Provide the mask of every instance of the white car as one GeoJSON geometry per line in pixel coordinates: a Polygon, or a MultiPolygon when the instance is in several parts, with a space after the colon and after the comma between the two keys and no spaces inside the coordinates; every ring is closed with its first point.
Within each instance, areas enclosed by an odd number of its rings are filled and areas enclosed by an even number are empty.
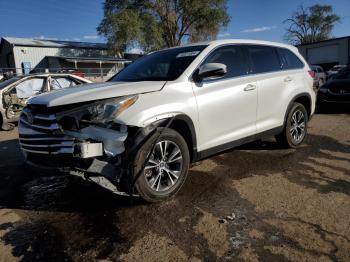
{"type": "Polygon", "coordinates": [[[317,89],[319,89],[326,81],[326,74],[321,66],[313,65],[310,66],[310,67],[313,72],[315,73],[314,80],[314,84],[317,89]]]}
{"type": "Polygon", "coordinates": [[[156,202],[169,198],[179,191],[187,176],[189,164],[234,147],[268,136],[276,136],[278,142],[288,147],[298,147],[303,141],[307,132],[307,122],[314,113],[315,103],[315,96],[310,68],[295,47],[278,43],[249,40],[219,40],[206,43],[193,44],[154,52],[141,58],[113,77],[109,82],[89,85],[40,95],[30,99],[29,103],[21,115],[19,127],[19,140],[28,164],[37,167],[53,168],[77,174],[95,182],[115,192],[124,192],[128,194],[137,195],[150,202],[156,202]]]}
{"type": "Polygon", "coordinates": [[[47,92],[64,88],[74,87],[75,86],[84,83],[91,83],[91,81],[75,75],[69,74],[43,73],[45,74],[33,74],[20,76],[11,78],[0,83],[0,128],[3,130],[8,130],[12,129],[14,125],[13,123],[18,121],[20,114],[28,99],[36,95],[47,92]]]}

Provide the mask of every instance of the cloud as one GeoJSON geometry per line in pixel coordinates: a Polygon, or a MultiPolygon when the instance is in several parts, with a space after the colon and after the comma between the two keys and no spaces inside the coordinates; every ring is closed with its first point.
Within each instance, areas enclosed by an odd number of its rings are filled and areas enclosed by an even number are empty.
{"type": "Polygon", "coordinates": [[[58,38],[48,37],[42,35],[40,36],[31,37],[34,39],[45,40],[58,40],[58,38]]]}
{"type": "Polygon", "coordinates": [[[260,32],[269,31],[274,29],[278,27],[276,26],[262,26],[264,27],[260,27],[249,29],[247,29],[240,32],[247,33],[251,33],[260,32]]]}
{"type": "Polygon", "coordinates": [[[97,35],[86,35],[82,37],[85,39],[90,40],[94,39],[98,39],[100,37],[97,35]]]}
{"type": "Polygon", "coordinates": [[[225,32],[227,33],[220,33],[218,36],[218,38],[226,38],[231,36],[231,33],[225,32]]]}

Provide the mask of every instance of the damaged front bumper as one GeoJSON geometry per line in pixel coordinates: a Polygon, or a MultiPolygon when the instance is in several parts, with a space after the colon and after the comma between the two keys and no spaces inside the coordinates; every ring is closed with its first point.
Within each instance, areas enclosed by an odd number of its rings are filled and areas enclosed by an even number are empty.
{"type": "Polygon", "coordinates": [[[19,142],[26,159],[27,164],[52,174],[52,170],[67,173],[83,175],[86,178],[99,184],[104,179],[102,187],[112,183],[115,188],[109,185],[110,191],[116,191],[116,187],[120,180],[125,167],[121,163],[121,157],[125,151],[125,142],[128,136],[128,131],[126,126],[122,126],[117,130],[91,125],[76,131],[63,130],[58,122],[55,114],[40,114],[32,112],[26,108],[21,115],[19,122],[19,142]]]}

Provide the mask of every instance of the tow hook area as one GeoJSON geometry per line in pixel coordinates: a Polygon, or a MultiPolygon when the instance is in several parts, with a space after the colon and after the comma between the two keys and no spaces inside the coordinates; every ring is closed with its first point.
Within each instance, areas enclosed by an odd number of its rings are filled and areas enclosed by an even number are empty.
{"type": "Polygon", "coordinates": [[[103,154],[103,143],[91,143],[85,142],[87,143],[79,143],[76,145],[76,149],[75,151],[79,152],[78,155],[81,158],[90,158],[100,156],[104,155],[103,154]]]}

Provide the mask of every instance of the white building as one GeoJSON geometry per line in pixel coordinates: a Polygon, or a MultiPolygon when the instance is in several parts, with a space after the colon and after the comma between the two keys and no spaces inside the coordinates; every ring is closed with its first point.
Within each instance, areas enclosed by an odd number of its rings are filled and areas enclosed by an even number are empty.
{"type": "Polygon", "coordinates": [[[314,65],[318,65],[322,66],[326,71],[335,65],[346,65],[350,63],[350,36],[346,37],[336,38],[309,44],[298,45],[297,47],[308,63],[314,65]]]}
{"type": "Polygon", "coordinates": [[[64,70],[76,70],[85,73],[86,77],[93,78],[107,78],[119,71],[127,63],[132,61],[118,57],[108,56],[106,44],[98,43],[75,42],[67,41],[45,40],[37,39],[21,38],[5,37],[1,39],[0,50],[0,70],[3,72],[8,71],[12,71],[17,74],[26,74],[30,72],[46,72],[44,71],[56,72],[64,70]]]}

